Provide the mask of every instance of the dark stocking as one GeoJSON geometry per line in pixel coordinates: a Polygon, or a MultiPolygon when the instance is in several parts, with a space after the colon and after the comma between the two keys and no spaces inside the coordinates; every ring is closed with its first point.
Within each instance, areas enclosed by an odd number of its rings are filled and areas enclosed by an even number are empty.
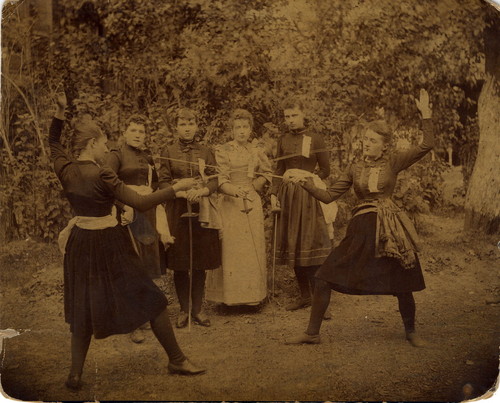
{"type": "Polygon", "coordinates": [[[189,273],[186,271],[174,271],[174,281],[176,292],[179,302],[181,311],[188,313],[189,309],[189,273]]]}
{"type": "Polygon", "coordinates": [[[183,353],[178,344],[168,316],[167,307],[158,316],[150,321],[152,330],[154,334],[166,352],[171,363],[178,364],[182,363],[186,358],[183,353]]]}
{"type": "Polygon", "coordinates": [[[71,365],[70,374],[73,375],[80,376],[82,372],[87,353],[90,345],[91,338],[91,334],[83,336],[79,335],[71,334],[71,357],[72,361],[71,365]]]}
{"type": "Polygon", "coordinates": [[[314,293],[315,281],[315,275],[318,270],[320,266],[316,265],[317,266],[310,266],[306,268],[307,270],[307,274],[311,292],[312,295],[314,293]]]}
{"type": "Polygon", "coordinates": [[[201,311],[204,294],[206,276],[206,272],[203,270],[193,270],[192,299],[192,315],[198,315],[201,311]]]}
{"type": "Polygon", "coordinates": [[[309,299],[311,296],[308,271],[309,268],[305,267],[301,267],[297,266],[294,270],[297,280],[300,292],[301,299],[304,300],[309,299]]]}
{"type": "Polygon", "coordinates": [[[314,292],[312,300],[312,306],[310,315],[309,324],[306,333],[309,335],[315,335],[319,334],[320,328],[326,311],[330,303],[331,289],[329,285],[326,281],[315,278],[314,292]]]}
{"type": "Polygon", "coordinates": [[[410,333],[415,331],[415,313],[416,311],[415,302],[412,292],[402,293],[396,295],[398,299],[399,309],[403,322],[406,332],[410,333]]]}
{"type": "MultiPolygon", "coordinates": [[[[196,315],[200,314],[203,300],[206,276],[206,272],[203,270],[193,270],[192,297],[192,314],[196,315]]],[[[181,309],[184,313],[189,313],[189,273],[186,271],[174,271],[174,282],[181,309]]]]}

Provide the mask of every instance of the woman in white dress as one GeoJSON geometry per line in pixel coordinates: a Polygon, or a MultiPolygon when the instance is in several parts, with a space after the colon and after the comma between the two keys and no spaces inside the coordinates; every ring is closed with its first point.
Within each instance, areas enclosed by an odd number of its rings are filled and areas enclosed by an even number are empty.
{"type": "Polygon", "coordinates": [[[209,273],[207,281],[206,299],[211,301],[231,305],[258,305],[267,297],[267,277],[263,212],[261,199],[258,193],[270,178],[271,168],[269,160],[262,149],[253,145],[248,141],[253,129],[253,117],[247,110],[237,109],[233,113],[229,122],[233,140],[219,147],[215,154],[219,171],[219,191],[222,195],[219,208],[222,221],[222,267],[209,273]]]}

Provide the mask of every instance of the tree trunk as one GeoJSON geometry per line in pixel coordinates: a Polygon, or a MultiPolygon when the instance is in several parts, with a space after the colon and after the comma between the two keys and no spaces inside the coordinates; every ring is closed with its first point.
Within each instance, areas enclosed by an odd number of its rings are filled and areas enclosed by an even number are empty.
{"type": "Polygon", "coordinates": [[[497,13],[493,8],[492,12],[497,14],[491,18],[489,26],[485,30],[486,80],[481,91],[478,103],[478,115],[480,136],[476,161],[469,185],[465,202],[465,229],[474,229],[490,234],[500,234],[500,138],[499,133],[500,121],[500,19],[497,13]]]}

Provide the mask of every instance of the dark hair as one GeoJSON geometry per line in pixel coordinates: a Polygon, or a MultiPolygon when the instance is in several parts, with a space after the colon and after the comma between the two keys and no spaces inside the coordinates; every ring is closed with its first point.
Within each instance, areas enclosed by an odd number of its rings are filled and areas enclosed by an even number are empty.
{"type": "Polygon", "coordinates": [[[371,121],[366,124],[365,127],[366,129],[370,129],[378,134],[382,137],[385,144],[389,144],[392,140],[392,132],[389,127],[385,120],[374,120],[376,121],[371,121]]]}
{"type": "Polygon", "coordinates": [[[172,116],[171,121],[171,127],[174,128],[177,126],[179,119],[192,120],[194,119],[197,124],[198,122],[197,115],[195,111],[191,109],[187,108],[178,108],[172,116]]]}
{"type": "Polygon", "coordinates": [[[253,129],[254,122],[252,114],[248,111],[244,109],[235,109],[232,113],[229,119],[229,126],[232,128],[234,124],[234,121],[238,119],[242,120],[246,120],[249,121],[251,128],[253,129]]]}
{"type": "Polygon", "coordinates": [[[135,113],[137,114],[132,114],[126,121],[126,128],[127,128],[133,123],[144,126],[144,127],[147,133],[148,127],[148,118],[145,116],[141,114],[135,113]]]}
{"type": "Polygon", "coordinates": [[[89,141],[93,139],[97,139],[104,135],[100,128],[95,121],[93,121],[90,115],[84,115],[72,121],[73,133],[74,131],[73,137],[71,143],[72,150],[74,154],[78,156],[84,148],[85,149],[89,141]]]}
{"type": "Polygon", "coordinates": [[[304,102],[300,99],[297,97],[292,97],[285,99],[282,103],[281,108],[282,110],[289,109],[299,108],[303,113],[305,110],[304,102]]]}

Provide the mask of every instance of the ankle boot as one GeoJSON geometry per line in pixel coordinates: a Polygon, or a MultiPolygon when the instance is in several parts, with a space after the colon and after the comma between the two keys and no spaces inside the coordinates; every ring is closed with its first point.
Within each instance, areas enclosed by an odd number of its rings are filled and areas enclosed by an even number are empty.
{"type": "Polygon", "coordinates": [[[318,344],[322,341],[320,341],[320,336],[319,334],[315,335],[310,335],[306,333],[303,333],[299,335],[286,340],[285,343],[290,345],[295,344],[318,344]]]}
{"type": "Polygon", "coordinates": [[[410,331],[412,332],[406,332],[406,338],[410,344],[414,347],[424,347],[428,344],[414,331],[410,331]]]}
{"type": "Polygon", "coordinates": [[[286,306],[286,310],[289,311],[293,311],[311,306],[311,298],[302,298],[300,299],[295,301],[286,306]]]}
{"type": "Polygon", "coordinates": [[[168,366],[168,370],[170,373],[182,375],[197,375],[205,373],[206,369],[197,366],[190,361],[186,358],[184,361],[179,364],[174,364],[176,363],[169,362],[168,366]]]}
{"type": "Polygon", "coordinates": [[[72,374],[70,373],[65,383],[65,386],[69,389],[73,391],[77,391],[81,389],[82,385],[81,380],[81,374],[77,375],[78,374],[72,374]]]}

